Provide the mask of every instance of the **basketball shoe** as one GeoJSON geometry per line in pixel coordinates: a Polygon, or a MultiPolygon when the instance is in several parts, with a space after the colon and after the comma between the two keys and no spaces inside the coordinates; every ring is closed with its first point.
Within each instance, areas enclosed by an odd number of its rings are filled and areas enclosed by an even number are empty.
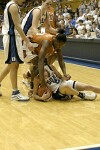
{"type": "Polygon", "coordinates": [[[26,74],[24,72],[23,77],[22,83],[25,84],[26,87],[30,87],[30,79],[31,75],[28,71],[26,74]]]}
{"type": "Polygon", "coordinates": [[[91,101],[96,99],[97,95],[97,94],[93,92],[94,93],[85,93],[84,100],[91,100],[91,101]]]}
{"type": "Polygon", "coordinates": [[[24,101],[29,101],[29,97],[28,96],[24,96],[18,91],[20,90],[17,90],[12,92],[11,100],[24,101]]]}
{"type": "Polygon", "coordinates": [[[97,95],[97,94],[93,92],[91,93],[81,93],[80,91],[79,97],[83,99],[84,100],[88,100],[92,101],[96,99],[97,95]]]}
{"type": "Polygon", "coordinates": [[[22,82],[26,87],[30,87],[30,84],[27,80],[23,79],[22,82]]]}

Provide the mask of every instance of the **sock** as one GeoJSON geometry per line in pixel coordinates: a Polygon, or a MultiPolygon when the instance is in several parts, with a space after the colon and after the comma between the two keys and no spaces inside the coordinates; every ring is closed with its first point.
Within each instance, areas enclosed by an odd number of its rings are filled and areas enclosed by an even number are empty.
{"type": "Polygon", "coordinates": [[[16,89],[13,89],[13,91],[18,91],[17,87],[16,89]]]}
{"type": "Polygon", "coordinates": [[[15,95],[20,93],[19,90],[13,90],[12,93],[12,95],[15,95]]]}
{"type": "Polygon", "coordinates": [[[31,77],[31,75],[29,71],[27,73],[27,78],[31,77]]]}
{"type": "Polygon", "coordinates": [[[32,82],[30,82],[30,88],[33,89],[34,87],[34,83],[32,82]]]}
{"type": "Polygon", "coordinates": [[[81,92],[80,91],[78,97],[82,98],[82,100],[85,96],[85,94],[81,92]]]}

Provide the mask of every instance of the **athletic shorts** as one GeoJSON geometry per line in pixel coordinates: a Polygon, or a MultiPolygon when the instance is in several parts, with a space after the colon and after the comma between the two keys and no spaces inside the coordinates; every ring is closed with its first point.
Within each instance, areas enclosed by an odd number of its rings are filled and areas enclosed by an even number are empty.
{"type": "MultiPolygon", "coordinates": [[[[73,98],[73,95],[65,94],[60,93],[59,89],[59,87],[55,93],[53,91],[52,93],[52,97],[53,99],[64,100],[69,100],[73,98]]],[[[76,81],[69,80],[67,81],[62,82],[63,86],[65,84],[69,86],[70,87],[74,88],[75,90],[75,85],[76,81]]]]}
{"type": "Polygon", "coordinates": [[[9,64],[13,62],[23,63],[23,55],[22,42],[21,37],[18,35],[14,36],[16,35],[4,35],[3,38],[3,43],[5,55],[5,63],[9,64]]]}

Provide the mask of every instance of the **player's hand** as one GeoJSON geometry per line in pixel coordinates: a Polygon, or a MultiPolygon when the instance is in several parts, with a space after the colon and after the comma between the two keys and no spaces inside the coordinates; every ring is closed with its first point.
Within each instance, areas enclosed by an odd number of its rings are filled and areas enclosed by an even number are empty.
{"type": "Polygon", "coordinates": [[[31,35],[27,35],[28,38],[31,43],[32,41],[33,36],[31,35]]]}
{"type": "Polygon", "coordinates": [[[31,35],[27,35],[27,36],[28,39],[32,39],[33,36],[31,35]]]}
{"type": "Polygon", "coordinates": [[[44,92],[43,96],[42,94],[43,101],[50,101],[51,93],[50,89],[49,91],[48,89],[45,94],[44,92]]]}
{"type": "Polygon", "coordinates": [[[63,79],[66,80],[70,80],[71,76],[69,74],[65,74],[67,75],[64,75],[63,79]]]}
{"type": "Polygon", "coordinates": [[[31,51],[34,52],[34,48],[32,43],[31,42],[27,42],[29,43],[26,43],[27,48],[31,51]]]}

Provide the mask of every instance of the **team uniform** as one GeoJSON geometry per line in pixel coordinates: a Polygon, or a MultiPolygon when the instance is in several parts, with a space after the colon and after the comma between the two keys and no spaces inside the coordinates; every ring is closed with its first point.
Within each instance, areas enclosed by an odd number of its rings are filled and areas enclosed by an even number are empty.
{"type": "MultiPolygon", "coordinates": [[[[57,99],[63,100],[67,100],[72,99],[73,95],[66,94],[62,94],[59,89],[61,87],[59,86],[64,86],[64,85],[72,88],[76,90],[77,90],[76,88],[78,84],[78,83],[77,81],[69,80],[68,81],[59,79],[50,67],[51,66],[45,65],[44,68],[44,70],[48,71],[47,72],[47,76],[45,73],[45,81],[47,85],[52,92],[52,98],[57,99]]],[[[94,92],[90,93],[79,92],[79,94],[77,96],[84,100],[95,100],[97,96],[98,95],[94,92]]]]}
{"type": "Polygon", "coordinates": [[[67,86],[71,87],[75,89],[75,84],[78,82],[70,80],[66,81],[65,80],[63,81],[57,77],[55,73],[54,73],[50,67],[51,66],[45,65],[44,68],[45,71],[46,69],[47,73],[48,71],[49,77],[45,77],[45,81],[47,85],[52,92],[52,96],[54,99],[58,99],[62,100],[66,99],[67,100],[72,98],[73,96],[72,95],[64,94],[60,93],[59,88],[61,85],[69,85],[67,86]]]}
{"type": "Polygon", "coordinates": [[[31,36],[33,37],[31,41],[32,42],[36,44],[38,45],[34,48],[35,50],[34,49],[35,54],[31,54],[33,53],[31,52],[26,48],[26,54],[27,56],[25,58],[25,62],[29,62],[31,60],[35,57],[39,55],[42,45],[42,43],[44,40],[48,40],[49,41],[49,45],[45,58],[47,58],[49,56],[54,54],[55,52],[55,50],[52,43],[54,37],[55,36],[47,33],[43,34],[38,33],[40,34],[35,34],[31,36]]]}
{"type": "MultiPolygon", "coordinates": [[[[22,21],[22,28],[25,34],[30,35],[28,34],[32,34],[32,30],[31,29],[32,25],[32,21],[34,17],[32,13],[33,13],[34,9],[39,9],[41,13],[40,21],[40,25],[42,21],[42,15],[41,6],[37,7],[35,7],[28,12],[25,17],[22,21]]],[[[37,28],[38,28],[38,27],[37,26],[37,28]]]]}
{"type": "MultiPolygon", "coordinates": [[[[33,17],[34,17],[32,13],[33,13],[34,9],[39,9],[41,13],[40,20],[39,24],[37,28],[42,27],[43,24],[47,16],[46,12],[43,16],[42,14],[42,10],[40,5],[39,7],[35,7],[29,11],[25,17],[22,22],[22,28],[24,32],[26,35],[30,35],[35,34],[31,32],[33,31],[32,28],[32,23],[33,17]]],[[[27,56],[24,60],[25,62],[29,62],[31,60],[38,55],[36,54],[33,55],[32,52],[29,51],[24,42],[23,46],[23,50],[26,50],[26,54],[27,56]]],[[[33,35],[33,39],[37,38],[36,39],[35,41],[32,41],[34,47],[38,47],[39,43],[37,41],[38,36],[37,35],[33,35]]],[[[44,34],[39,34],[42,35],[43,35],[44,34]]],[[[40,37],[43,38],[42,36],[40,37]]]]}
{"type": "Polygon", "coordinates": [[[35,9],[39,9],[40,11],[40,18],[39,23],[37,27],[37,29],[39,29],[40,31],[41,27],[44,27],[44,24],[47,17],[47,12],[45,12],[42,16],[42,10],[40,5],[39,7],[35,7],[28,12],[25,17],[22,21],[22,28],[25,34],[28,35],[32,35],[32,30],[33,32],[32,25],[32,21],[34,18],[33,12],[35,9]]]}
{"type": "MultiPolygon", "coordinates": [[[[4,13],[4,23],[2,28],[3,38],[3,42],[5,54],[5,61],[6,59],[5,63],[10,64],[12,62],[24,63],[23,62],[23,54],[22,41],[20,36],[18,32],[15,28],[14,23],[12,19],[12,17],[9,11],[9,7],[13,4],[17,5],[18,9],[19,9],[18,5],[14,2],[8,2],[5,8],[4,13]]],[[[19,13],[20,15],[20,10],[19,13]]]]}

